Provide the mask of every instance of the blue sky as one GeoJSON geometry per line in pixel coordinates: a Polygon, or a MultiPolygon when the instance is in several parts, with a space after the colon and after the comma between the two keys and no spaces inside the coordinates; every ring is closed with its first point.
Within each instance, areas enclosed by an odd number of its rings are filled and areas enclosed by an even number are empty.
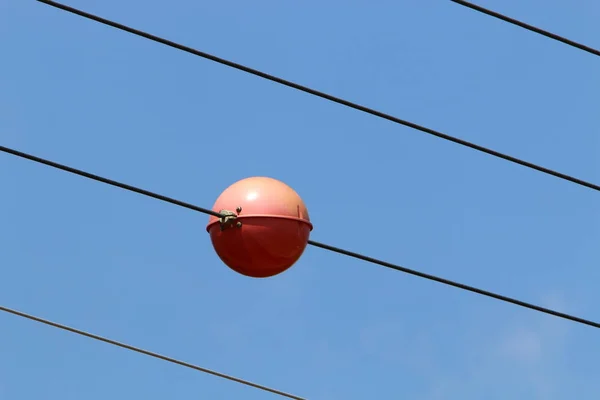
{"type": "MultiPolygon", "coordinates": [[[[0,2],[0,143],[209,208],[226,186],[246,176],[269,175],[292,185],[306,201],[314,224],[313,239],[600,321],[597,252],[600,230],[598,193],[549,177],[83,19],[32,1],[4,0],[0,2]]],[[[2,154],[0,158],[2,270],[0,304],[12,307],[313,399],[596,399],[600,391],[598,331],[310,247],[292,270],[271,279],[255,280],[232,273],[215,256],[205,230],[206,216],[2,154]]],[[[598,58],[445,1],[213,2],[134,0],[118,2],[71,0],[69,4],[168,38],[594,182],[600,182],[600,79],[598,58]]],[[[8,315],[0,315],[0,398],[15,400],[40,398],[269,399],[275,396],[8,315]]],[[[513,1],[478,3],[598,48],[600,5],[591,0],[513,1]]]]}

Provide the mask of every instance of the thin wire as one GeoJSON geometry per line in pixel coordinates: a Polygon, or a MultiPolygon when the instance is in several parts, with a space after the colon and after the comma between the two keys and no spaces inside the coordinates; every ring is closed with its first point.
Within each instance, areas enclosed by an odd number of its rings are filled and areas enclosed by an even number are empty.
{"type": "Polygon", "coordinates": [[[600,186],[584,180],[502,153],[449,135],[378,111],[301,85],[266,73],[183,45],[103,18],[66,5],[49,0],[37,0],[37,1],[54,7],[101,23],[171,47],[251,74],[301,91],[354,109],[420,131],[487,154],[564,180],[598,191],[600,191],[600,186]]]}
{"type": "Polygon", "coordinates": [[[600,328],[600,323],[588,320],[522,301],[471,286],[414,270],[397,265],[360,254],[318,242],[309,240],[310,245],[351,257],[382,266],[398,271],[454,287],[513,304],[519,306],[575,322],[598,328],[600,328]]]}
{"type": "Polygon", "coordinates": [[[65,171],[90,179],[127,190],[179,206],[211,215],[222,217],[222,215],[215,211],[184,202],[165,196],[142,189],[93,174],[77,169],[45,159],[38,157],[3,146],[0,146],[0,151],[7,153],[55,168],[65,171]]]}
{"type": "Polygon", "coordinates": [[[245,385],[286,397],[291,399],[300,400],[306,400],[304,398],[274,389],[248,381],[229,375],[218,372],[189,363],[136,347],[120,342],[97,335],[64,325],[29,314],[6,307],[0,305],[0,311],[8,313],[37,322],[63,330],[116,346],[155,358],[219,377],[245,385]]]}
{"type": "MultiPolygon", "coordinates": [[[[409,274],[437,282],[513,304],[519,306],[575,322],[598,328],[600,328],[600,323],[595,322],[525,302],[495,293],[470,286],[432,275],[410,269],[394,264],[329,245],[310,240],[309,239],[308,244],[317,247],[351,257],[409,274]]],[[[0,146],[0,151],[4,152],[34,161],[85,177],[94,177],[95,180],[106,183],[115,182],[82,171],[53,162],[2,146],[0,146]]],[[[210,210],[194,206],[190,207],[185,203],[152,193],[141,189],[134,190],[134,191],[160,200],[167,201],[172,204],[179,205],[183,204],[184,207],[197,211],[205,213],[210,210]]],[[[115,186],[129,188],[129,185],[120,184],[115,186]]]]}
{"type": "Polygon", "coordinates": [[[472,9],[520,27],[539,34],[587,52],[600,57],[600,50],[590,47],[566,38],[542,29],[491,10],[487,9],[475,4],[462,0],[450,0],[458,4],[472,9]]]}

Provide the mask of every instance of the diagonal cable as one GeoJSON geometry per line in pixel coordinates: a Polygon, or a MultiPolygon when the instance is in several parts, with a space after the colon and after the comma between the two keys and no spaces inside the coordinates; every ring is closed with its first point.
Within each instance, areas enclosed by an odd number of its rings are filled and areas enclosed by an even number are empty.
{"type": "Polygon", "coordinates": [[[600,328],[600,323],[592,321],[571,315],[547,308],[481,289],[422,272],[411,269],[353,252],[333,246],[310,240],[309,243],[313,246],[378,265],[418,277],[433,281],[498,300],[529,309],[597,328],[600,328]]]}
{"type": "Polygon", "coordinates": [[[26,153],[0,145],[0,151],[10,154],[55,168],[93,180],[150,197],[185,208],[211,215],[222,217],[222,215],[212,210],[200,207],[149,191],[100,176],[61,164],[26,153]]]}
{"type": "MultiPolygon", "coordinates": [[[[522,307],[593,327],[600,328],[600,323],[589,320],[536,305],[478,288],[407,268],[354,252],[318,242],[309,240],[310,245],[392,269],[398,271],[454,287],[522,307]]],[[[0,152],[4,152],[62,170],[86,177],[93,177],[92,179],[148,196],[203,213],[220,216],[221,215],[213,211],[176,200],[141,189],[114,181],[35,156],[2,146],[0,146],[0,152]]]]}
{"type": "Polygon", "coordinates": [[[137,347],[110,339],[78,329],[64,325],[26,313],[2,306],[0,306],[0,311],[15,315],[24,318],[79,335],[142,354],[198,371],[239,383],[288,398],[298,400],[306,400],[304,398],[277,390],[266,386],[261,385],[229,375],[205,368],[186,362],[182,361],[137,347]]]}
{"type": "Polygon", "coordinates": [[[561,179],[595,190],[600,192],[600,185],[595,184],[524,160],[470,142],[390,115],[334,96],[272,75],[216,56],[151,34],[98,16],[66,5],[49,0],[35,0],[54,7],[101,23],[165,45],[224,65],[283,85],[342,105],[422,132],[472,149],[561,179]]]}
{"type": "Polygon", "coordinates": [[[574,41],[526,23],[507,16],[472,3],[462,0],[450,0],[450,1],[479,12],[496,18],[509,23],[539,34],[551,39],[558,41],[597,56],[600,56],[600,50],[588,46],[574,41]]]}

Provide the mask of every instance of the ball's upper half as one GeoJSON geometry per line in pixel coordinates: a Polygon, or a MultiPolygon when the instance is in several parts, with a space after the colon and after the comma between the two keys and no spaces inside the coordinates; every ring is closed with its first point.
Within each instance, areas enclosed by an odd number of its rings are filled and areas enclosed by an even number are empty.
{"type": "Polygon", "coordinates": [[[278,274],[288,269],[299,259],[306,247],[312,226],[306,206],[298,194],[290,187],[284,183],[275,179],[266,177],[252,177],[238,181],[227,188],[218,198],[212,209],[217,212],[229,211],[236,214],[235,220],[223,227],[218,217],[210,216],[207,227],[214,248],[221,260],[232,269],[242,274],[253,277],[266,277],[278,274]]]}
{"type": "MultiPolygon", "coordinates": [[[[290,187],[281,181],[267,177],[251,177],[239,181],[231,185],[223,191],[214,204],[212,209],[217,212],[224,210],[235,211],[237,207],[242,207],[240,217],[251,215],[256,215],[286,217],[298,218],[310,223],[310,220],[307,208],[300,196],[290,187]]],[[[218,223],[219,218],[214,216],[209,216],[208,230],[211,224],[218,223]]]]}

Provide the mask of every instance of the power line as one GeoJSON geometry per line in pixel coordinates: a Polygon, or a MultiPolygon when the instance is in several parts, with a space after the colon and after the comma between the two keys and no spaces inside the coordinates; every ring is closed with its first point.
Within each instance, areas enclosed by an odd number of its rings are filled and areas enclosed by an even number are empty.
{"type": "Polygon", "coordinates": [[[212,210],[200,207],[149,191],[116,181],[93,174],[48,160],[25,153],[0,145],[0,151],[7,153],[55,168],[81,176],[90,179],[123,189],[147,196],[169,203],[196,211],[215,216],[222,217],[222,215],[212,210]]]}
{"type": "MultiPolygon", "coordinates": [[[[446,279],[407,268],[347,250],[310,240],[308,244],[330,251],[389,268],[398,271],[437,282],[481,295],[499,300],[536,311],[590,326],[600,329],[600,323],[588,320],[575,316],[553,310],[481,289],[446,279]]],[[[54,162],[9,148],[0,145],[0,151],[7,153],[81,176],[88,177],[97,181],[102,182],[161,200],[207,214],[221,216],[219,213],[176,200],[128,185],[124,184],[54,162]]]]}
{"type": "Polygon", "coordinates": [[[49,0],[37,0],[37,1],[54,7],[101,23],[165,45],[251,74],[301,91],[369,114],[428,134],[487,154],[532,169],[600,192],[600,186],[584,180],[532,163],[449,135],[393,116],[334,96],[266,73],[192,48],[124,25],[66,5],[49,0]]]}
{"type": "Polygon", "coordinates": [[[261,385],[232,376],[195,365],[140,348],[110,339],[84,331],[64,325],[29,314],[6,307],[0,305],[0,311],[8,313],[37,322],[63,330],[106,343],[135,352],[175,364],[209,374],[245,385],[292,399],[299,400],[306,400],[304,398],[261,385]]]}
{"type": "Polygon", "coordinates": [[[457,282],[414,270],[370,257],[332,246],[310,240],[308,244],[330,251],[372,263],[412,275],[475,293],[513,304],[519,306],[568,320],[597,328],[600,328],[600,323],[595,322],[543,307],[505,296],[457,282]]]}
{"type": "Polygon", "coordinates": [[[600,50],[590,47],[566,38],[542,29],[491,10],[487,9],[475,4],[462,0],[450,0],[458,4],[509,23],[539,34],[587,52],[600,57],[600,50]]]}

